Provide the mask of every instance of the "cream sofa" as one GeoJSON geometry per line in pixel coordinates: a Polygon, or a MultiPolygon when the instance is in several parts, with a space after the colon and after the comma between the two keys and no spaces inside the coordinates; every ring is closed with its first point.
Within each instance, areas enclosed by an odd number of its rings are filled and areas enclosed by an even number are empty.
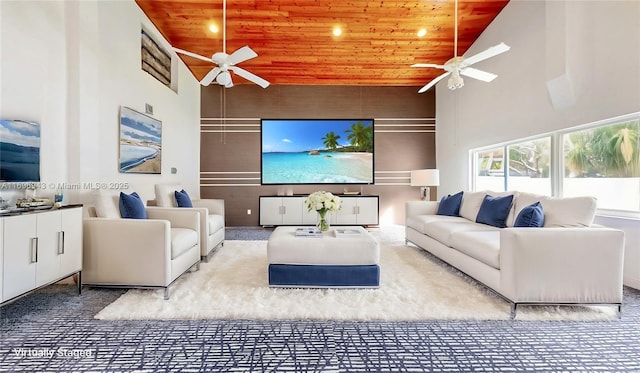
{"type": "Polygon", "coordinates": [[[136,288],[164,288],[164,298],[169,299],[169,286],[181,275],[191,269],[198,270],[200,261],[200,240],[199,231],[200,217],[197,211],[152,207],[146,207],[147,219],[122,219],[118,207],[118,193],[96,191],[85,206],[85,216],[83,222],[83,284],[88,286],[136,288]]]}
{"type": "MultiPolygon", "coordinates": [[[[192,199],[193,208],[187,208],[199,212],[201,221],[200,227],[201,243],[201,257],[203,261],[207,261],[210,254],[219,246],[224,246],[225,230],[225,207],[223,199],[192,199]]],[[[155,184],[155,200],[147,203],[162,207],[172,208],[177,206],[174,192],[184,189],[180,184],[155,184]]]]}
{"type": "Polygon", "coordinates": [[[437,215],[439,202],[410,201],[406,205],[406,240],[426,250],[492,289],[512,303],[512,318],[519,304],[616,304],[620,313],[622,305],[624,237],[624,231],[592,225],[596,209],[596,199],[589,197],[580,197],[563,199],[516,192],[496,193],[486,192],[463,193],[459,217],[437,215]],[[475,222],[483,200],[486,194],[514,194],[513,203],[504,229],[475,222]],[[517,228],[513,226],[517,215],[526,206],[540,200],[544,211],[544,225],[539,228],[517,228]]]}

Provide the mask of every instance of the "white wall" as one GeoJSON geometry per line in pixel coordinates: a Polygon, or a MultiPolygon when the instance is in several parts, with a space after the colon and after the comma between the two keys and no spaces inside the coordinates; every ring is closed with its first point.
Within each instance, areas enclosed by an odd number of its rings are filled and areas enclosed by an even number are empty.
{"type": "MultiPolygon", "coordinates": [[[[465,78],[465,86],[461,90],[449,91],[444,80],[438,84],[436,97],[437,133],[436,139],[437,165],[441,174],[441,183],[437,192],[441,195],[469,189],[469,149],[534,135],[640,111],[640,1],[534,1],[512,0],[478,39],[465,55],[470,56],[500,42],[510,45],[512,50],[473,66],[500,75],[493,82],[487,83],[465,78]],[[556,85],[550,94],[547,83],[556,85]]],[[[637,236],[627,239],[627,261],[625,269],[625,283],[630,284],[629,279],[633,278],[640,283],[640,243],[637,236]]],[[[606,219],[608,226],[640,229],[640,222],[635,220],[606,219]]]]}
{"type": "MultiPolygon", "coordinates": [[[[173,91],[140,69],[140,32],[142,26],[169,50],[168,45],[135,3],[130,1],[0,1],[0,117],[8,119],[25,119],[41,122],[41,176],[44,187],[60,183],[128,182],[145,200],[154,198],[153,184],[161,182],[181,182],[193,197],[198,198],[200,89],[199,84],[180,60],[175,57],[173,63],[178,65],[178,92],[173,91]],[[144,112],[146,102],[154,107],[153,117],[162,121],[162,175],[126,174],[118,172],[119,144],[119,109],[121,105],[144,112]],[[169,172],[172,166],[179,170],[174,176],[169,172]]],[[[1,191],[3,198],[18,196],[21,192],[1,191]]],[[[80,199],[74,191],[67,191],[68,202],[80,199]]],[[[53,194],[51,188],[40,191],[42,195],[53,194]]]]}

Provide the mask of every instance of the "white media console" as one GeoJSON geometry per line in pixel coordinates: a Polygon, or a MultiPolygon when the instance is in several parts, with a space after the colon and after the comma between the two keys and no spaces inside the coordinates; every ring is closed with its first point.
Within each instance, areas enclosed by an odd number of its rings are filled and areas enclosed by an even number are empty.
{"type": "MultiPolygon", "coordinates": [[[[308,211],[304,201],[308,195],[294,195],[292,196],[260,196],[259,209],[259,225],[264,226],[297,225],[315,225],[318,220],[318,214],[314,211],[308,211]]],[[[328,214],[329,223],[332,225],[357,225],[366,226],[379,224],[379,197],[371,195],[340,195],[342,203],[342,210],[328,214]]]]}

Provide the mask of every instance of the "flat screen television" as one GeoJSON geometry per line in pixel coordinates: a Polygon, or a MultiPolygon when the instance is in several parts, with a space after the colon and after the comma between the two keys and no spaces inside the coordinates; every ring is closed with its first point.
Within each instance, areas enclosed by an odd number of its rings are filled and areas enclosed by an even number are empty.
{"type": "Polygon", "coordinates": [[[27,182],[40,181],[40,127],[39,123],[29,121],[0,119],[0,182],[27,182]]]}
{"type": "Polygon", "coordinates": [[[321,184],[374,184],[374,119],[261,119],[261,184],[266,185],[321,184]]]}

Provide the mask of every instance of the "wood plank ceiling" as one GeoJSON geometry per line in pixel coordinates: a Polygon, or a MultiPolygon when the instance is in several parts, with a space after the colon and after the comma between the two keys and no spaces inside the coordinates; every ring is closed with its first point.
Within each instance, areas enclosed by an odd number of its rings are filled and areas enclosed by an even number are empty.
{"type": "MultiPolygon", "coordinates": [[[[443,64],[454,55],[454,0],[385,0],[379,1],[357,0],[227,0],[226,50],[229,54],[246,44],[258,53],[258,57],[244,62],[240,66],[276,85],[360,85],[383,86],[421,86],[443,72],[437,69],[409,67],[412,63],[425,62],[443,64]],[[340,37],[333,36],[332,31],[337,25],[344,31],[340,37]],[[416,35],[421,28],[427,32],[423,38],[416,35]]],[[[223,33],[222,0],[135,0],[139,6],[172,46],[206,56],[223,50],[223,33]],[[208,29],[214,23],[219,29],[217,35],[208,29]]],[[[509,0],[459,0],[458,55],[462,55],[507,4],[509,0]]],[[[180,56],[198,80],[211,70],[213,64],[180,54],[180,56]]],[[[235,75],[233,84],[249,84],[249,82],[235,75]]]]}

